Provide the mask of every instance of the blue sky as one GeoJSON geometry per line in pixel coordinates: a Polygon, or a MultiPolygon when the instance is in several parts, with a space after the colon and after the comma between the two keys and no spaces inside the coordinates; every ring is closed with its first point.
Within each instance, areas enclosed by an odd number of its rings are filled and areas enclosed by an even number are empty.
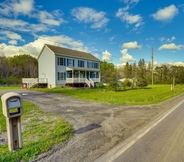
{"type": "Polygon", "coordinates": [[[184,65],[184,43],[183,39],[184,35],[184,3],[180,0],[122,0],[51,0],[44,1],[36,0],[6,0],[0,2],[0,54],[7,56],[18,54],[31,54],[37,57],[44,43],[51,44],[73,49],[80,50],[91,53],[101,60],[106,60],[107,62],[111,62],[117,65],[125,64],[127,62],[132,63],[137,62],[141,59],[144,58],[146,62],[151,61],[151,49],[154,48],[154,64],[168,63],[178,65],[184,65]]]}

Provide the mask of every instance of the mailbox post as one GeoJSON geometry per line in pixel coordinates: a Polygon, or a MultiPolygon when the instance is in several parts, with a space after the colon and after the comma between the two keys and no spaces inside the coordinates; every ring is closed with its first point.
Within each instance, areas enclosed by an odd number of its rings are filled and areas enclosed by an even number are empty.
{"type": "Polygon", "coordinates": [[[2,103],[2,105],[3,113],[6,118],[7,129],[8,145],[10,151],[12,151],[22,147],[22,142],[21,125],[21,116],[23,112],[22,102],[22,98],[20,94],[12,92],[9,92],[5,94],[1,97],[2,103]]]}

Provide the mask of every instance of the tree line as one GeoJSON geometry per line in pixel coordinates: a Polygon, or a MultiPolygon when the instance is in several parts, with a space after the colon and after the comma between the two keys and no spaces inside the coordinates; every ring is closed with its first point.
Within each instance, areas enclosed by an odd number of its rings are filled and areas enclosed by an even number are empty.
{"type": "MultiPolygon", "coordinates": [[[[131,79],[138,84],[136,85],[145,86],[152,83],[152,66],[150,62],[147,64],[144,59],[140,59],[137,64],[135,62],[131,64],[127,62],[124,66],[118,67],[117,67],[111,63],[108,63],[104,61],[100,63],[101,67],[101,80],[105,82],[109,82],[113,80],[118,80],[123,78],[127,79],[131,79]]],[[[153,80],[154,84],[170,84],[174,82],[174,84],[183,84],[184,82],[184,66],[177,66],[169,64],[161,64],[153,68],[153,80]]]]}
{"type": "Polygon", "coordinates": [[[24,78],[34,78],[38,76],[38,60],[30,55],[23,54],[25,55],[15,55],[12,57],[7,57],[2,54],[0,56],[0,85],[9,84],[20,84],[23,77],[24,78]]]}
{"type": "MultiPolygon", "coordinates": [[[[107,83],[116,80],[123,79],[123,78],[132,80],[139,86],[147,86],[147,85],[152,83],[152,66],[150,62],[147,64],[144,59],[140,59],[137,64],[136,62],[135,62],[131,64],[127,62],[124,66],[118,67],[117,67],[112,63],[108,63],[105,61],[101,61],[100,63],[101,77],[101,81],[107,83]]],[[[38,60],[30,55],[15,55],[12,57],[7,57],[2,54],[0,56],[0,85],[5,84],[20,84],[22,78],[37,78],[38,76],[38,60]]],[[[182,66],[177,66],[169,64],[162,64],[155,67],[154,66],[153,73],[153,78],[154,84],[170,84],[174,81],[176,85],[177,84],[183,84],[184,82],[184,67],[182,66]]]]}

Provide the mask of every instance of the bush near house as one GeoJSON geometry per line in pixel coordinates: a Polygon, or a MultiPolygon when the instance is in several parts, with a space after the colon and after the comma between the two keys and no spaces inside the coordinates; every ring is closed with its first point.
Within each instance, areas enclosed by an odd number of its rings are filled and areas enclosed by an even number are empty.
{"type": "Polygon", "coordinates": [[[100,82],[98,83],[97,84],[97,88],[104,88],[104,83],[100,82]]]}

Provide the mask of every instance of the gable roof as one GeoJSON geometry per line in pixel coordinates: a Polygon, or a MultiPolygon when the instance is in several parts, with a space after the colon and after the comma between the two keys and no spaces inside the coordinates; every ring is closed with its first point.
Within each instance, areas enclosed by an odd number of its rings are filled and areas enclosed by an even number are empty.
{"type": "Polygon", "coordinates": [[[99,59],[92,55],[92,54],[80,51],[70,49],[57,46],[46,44],[44,45],[47,46],[49,49],[55,53],[55,55],[62,55],[71,57],[76,58],[87,59],[96,61],[100,61],[99,59]]]}

